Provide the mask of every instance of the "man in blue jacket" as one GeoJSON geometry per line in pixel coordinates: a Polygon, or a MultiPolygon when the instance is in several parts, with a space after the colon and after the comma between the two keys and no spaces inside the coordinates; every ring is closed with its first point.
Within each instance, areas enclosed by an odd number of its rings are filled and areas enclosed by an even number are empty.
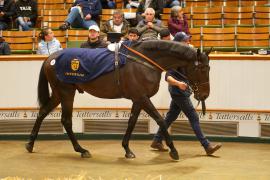
{"type": "Polygon", "coordinates": [[[101,13],[102,7],[100,1],[101,0],[76,0],[71,8],[67,18],[63,24],[58,28],[62,30],[64,30],[63,31],[70,28],[70,26],[78,28],[82,28],[87,29],[92,25],[97,25],[96,21],[98,20],[99,16],[101,13]]]}
{"type": "MultiPolygon", "coordinates": [[[[193,130],[197,138],[200,142],[204,149],[207,155],[211,155],[219,149],[223,145],[220,143],[214,144],[209,141],[205,136],[200,126],[199,117],[190,99],[190,96],[192,93],[188,87],[188,81],[182,76],[185,75],[185,70],[181,68],[176,69],[178,70],[171,70],[167,71],[165,78],[169,85],[169,90],[172,100],[171,98],[170,108],[165,118],[165,123],[167,128],[176,120],[182,110],[188,119],[193,130]]],[[[162,151],[166,151],[169,149],[165,149],[162,143],[163,138],[161,134],[160,128],[155,135],[151,147],[157,150],[162,151]]],[[[179,32],[174,36],[174,41],[176,41],[188,45],[188,41],[187,41],[190,37],[183,32],[179,32]]]]}

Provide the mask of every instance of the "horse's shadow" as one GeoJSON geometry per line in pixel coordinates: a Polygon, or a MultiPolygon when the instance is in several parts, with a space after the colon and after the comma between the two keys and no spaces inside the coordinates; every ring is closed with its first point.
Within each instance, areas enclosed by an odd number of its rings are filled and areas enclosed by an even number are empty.
{"type": "Polygon", "coordinates": [[[205,157],[216,158],[220,158],[220,156],[212,155],[195,155],[195,157],[205,157]]]}
{"type": "Polygon", "coordinates": [[[86,166],[90,164],[100,166],[118,166],[123,169],[127,168],[146,167],[146,168],[153,167],[158,168],[161,174],[164,173],[168,173],[168,171],[172,172],[176,171],[181,174],[189,174],[194,172],[200,169],[200,165],[191,165],[188,161],[195,159],[216,158],[220,158],[220,156],[208,155],[200,154],[192,152],[184,152],[180,154],[180,160],[176,161],[169,158],[169,152],[161,152],[154,150],[150,150],[146,152],[140,152],[136,158],[130,159],[125,158],[124,155],[119,154],[119,155],[112,154],[108,153],[103,153],[92,151],[92,158],[81,158],[78,154],[70,152],[71,153],[65,153],[61,152],[57,153],[45,152],[36,152],[35,155],[40,157],[36,159],[42,159],[45,155],[47,160],[56,162],[58,161],[70,163],[80,164],[86,166]]]}

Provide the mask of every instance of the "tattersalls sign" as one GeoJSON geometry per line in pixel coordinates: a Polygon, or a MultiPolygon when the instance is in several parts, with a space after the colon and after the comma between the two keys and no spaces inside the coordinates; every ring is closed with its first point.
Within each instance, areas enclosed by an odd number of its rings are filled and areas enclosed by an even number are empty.
{"type": "MultiPolygon", "coordinates": [[[[238,125],[237,132],[238,130],[237,136],[259,137],[263,134],[262,127],[266,127],[266,131],[270,124],[270,112],[252,112],[236,111],[232,112],[228,111],[208,110],[204,116],[201,111],[198,111],[199,116],[201,121],[210,124],[214,122],[216,126],[220,121],[221,124],[228,123],[237,123],[238,125]]],[[[74,109],[72,117],[73,119],[73,128],[74,132],[83,133],[84,131],[84,121],[93,121],[98,122],[99,120],[103,122],[107,122],[111,125],[112,123],[123,122],[128,120],[131,114],[129,109],[74,109]]],[[[2,109],[0,112],[0,127],[3,122],[3,127],[8,128],[10,122],[10,128],[14,127],[14,125],[18,127],[23,126],[24,120],[25,123],[34,122],[38,115],[38,110],[34,109],[29,109],[25,110],[21,109],[15,110],[2,109]]],[[[148,114],[143,111],[140,114],[140,115],[138,120],[150,122],[146,124],[149,128],[148,133],[156,133],[157,125],[148,114]]],[[[61,118],[61,109],[57,109],[52,112],[46,117],[45,121],[50,122],[54,121],[55,122],[59,122],[61,118]]],[[[187,119],[183,113],[181,113],[178,118],[178,121],[186,121],[187,119]]],[[[165,117],[167,110],[161,109],[163,110],[159,110],[160,114],[165,117]]],[[[16,134],[16,130],[11,130],[12,134],[16,134]]],[[[31,127],[33,125],[28,125],[31,127]]],[[[269,132],[267,130],[266,134],[269,132]]]]}
{"type": "MultiPolygon", "coordinates": [[[[73,113],[73,118],[92,119],[128,119],[130,116],[130,110],[74,110],[73,113]]],[[[38,110],[0,110],[0,120],[23,120],[36,119],[38,114],[38,110]]],[[[60,110],[56,110],[52,112],[45,118],[50,119],[60,119],[61,117],[61,112],[60,110]]],[[[142,111],[139,117],[139,118],[144,119],[150,119],[150,117],[147,113],[143,112],[142,111]]]]}
{"type": "MultiPolygon", "coordinates": [[[[211,120],[218,121],[245,121],[249,120],[269,122],[270,123],[270,112],[234,112],[214,111],[208,110],[204,116],[199,110],[198,112],[200,120],[204,120],[211,121],[211,120]]],[[[91,109],[87,110],[73,110],[73,118],[92,119],[128,119],[130,116],[130,110],[94,110],[91,109]]],[[[15,120],[32,119],[36,119],[38,114],[38,110],[0,110],[0,120],[15,120]]],[[[61,119],[61,111],[58,109],[48,114],[47,119],[61,119]]],[[[140,114],[139,119],[151,119],[151,117],[146,113],[143,110],[140,114]]],[[[187,119],[183,113],[181,113],[178,118],[180,120],[185,120],[187,119]]],[[[159,110],[160,114],[164,117],[167,111],[168,110],[159,110]]]]}

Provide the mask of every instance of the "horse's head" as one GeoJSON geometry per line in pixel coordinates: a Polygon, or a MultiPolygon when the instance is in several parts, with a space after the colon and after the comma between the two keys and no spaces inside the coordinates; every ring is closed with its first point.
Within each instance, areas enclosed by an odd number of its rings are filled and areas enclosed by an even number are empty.
{"type": "MultiPolygon", "coordinates": [[[[192,48],[182,43],[174,41],[143,41],[145,42],[140,42],[134,45],[133,44],[133,48],[142,53],[146,55],[152,59],[155,59],[157,63],[156,68],[157,65],[166,69],[176,69],[180,67],[185,67],[186,72],[185,74],[189,81],[194,93],[194,97],[199,101],[203,102],[209,95],[210,90],[209,79],[209,71],[210,69],[209,64],[209,60],[208,55],[211,51],[205,53],[201,53],[198,48],[197,52],[192,48]]],[[[145,60],[148,59],[144,57],[145,60]]],[[[150,64],[154,65],[152,62],[150,64]]],[[[162,70],[161,68],[158,69],[162,70]]]]}
{"type": "Polygon", "coordinates": [[[202,54],[198,48],[197,53],[197,59],[187,67],[187,75],[194,93],[194,97],[199,101],[204,101],[208,97],[210,92],[209,75],[210,68],[209,63],[209,58],[208,56],[211,51],[210,49],[208,52],[203,53],[202,54]]]}

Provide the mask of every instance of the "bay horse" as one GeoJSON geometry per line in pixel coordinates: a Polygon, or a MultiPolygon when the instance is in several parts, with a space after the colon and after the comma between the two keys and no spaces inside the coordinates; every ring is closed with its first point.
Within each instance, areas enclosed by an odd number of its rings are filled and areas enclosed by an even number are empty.
{"type": "MultiPolygon", "coordinates": [[[[153,66],[140,56],[139,56],[128,50],[128,56],[125,65],[119,69],[119,78],[118,84],[114,71],[102,75],[88,82],[75,84],[62,82],[57,78],[55,67],[52,63],[62,52],[62,50],[51,55],[46,59],[41,67],[38,84],[38,98],[40,109],[36,120],[29,138],[29,142],[25,146],[28,152],[32,152],[42,121],[50,112],[60,104],[62,109],[61,122],[65,129],[75,151],[81,153],[81,157],[91,157],[90,152],[80,146],[72,130],[72,119],[73,103],[76,89],[79,89],[99,98],[106,98],[110,99],[123,98],[129,99],[133,102],[131,110],[131,115],[128,121],[128,126],[122,141],[122,145],[125,150],[125,158],[135,158],[135,155],[129,147],[129,141],[141,110],[143,110],[147,113],[154,119],[161,129],[167,145],[170,149],[169,155],[175,160],[179,160],[179,155],[167,130],[162,117],[154,106],[150,99],[158,91],[161,78],[161,70],[153,66]],[[136,61],[130,59],[130,57],[136,57],[136,61]],[[51,88],[51,94],[50,96],[48,83],[51,88]]],[[[178,42],[157,40],[152,40],[134,43],[129,47],[146,56],[166,70],[181,67],[185,68],[186,74],[194,93],[194,97],[199,101],[203,101],[208,97],[210,89],[209,80],[209,62],[208,53],[203,53],[178,42]]]]}

